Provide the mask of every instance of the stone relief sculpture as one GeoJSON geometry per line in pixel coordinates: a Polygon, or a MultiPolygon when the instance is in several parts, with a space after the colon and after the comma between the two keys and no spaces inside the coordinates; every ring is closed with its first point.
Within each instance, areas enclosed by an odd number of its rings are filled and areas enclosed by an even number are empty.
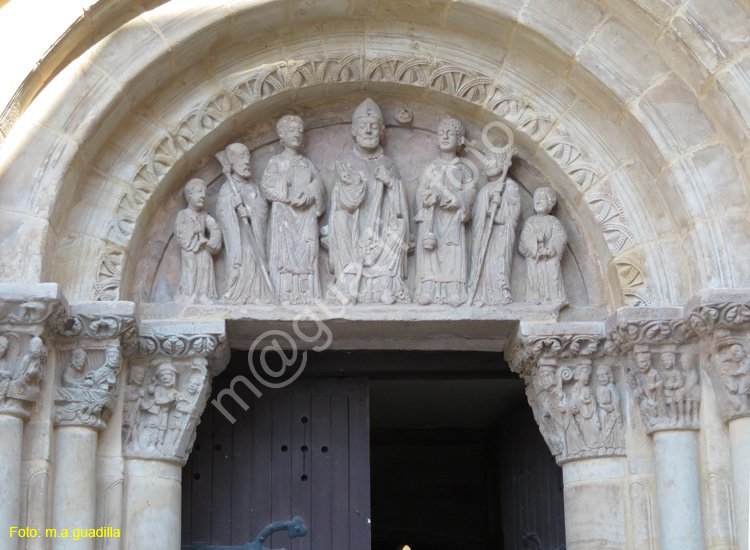
{"type": "Polygon", "coordinates": [[[145,381],[146,371],[145,366],[135,365],[130,369],[128,384],[124,399],[123,412],[123,437],[124,447],[129,444],[133,435],[141,405],[146,394],[143,386],[145,381]]]}
{"type": "Polygon", "coordinates": [[[614,377],[611,367],[607,365],[600,365],[597,369],[597,377],[599,384],[597,392],[597,401],[600,427],[602,432],[601,437],[602,448],[606,454],[617,453],[624,453],[625,445],[621,408],[621,397],[614,383],[614,377]]]}
{"type": "Polygon", "coordinates": [[[186,183],[184,194],[189,206],[177,214],[174,231],[175,237],[181,248],[181,271],[180,282],[176,295],[176,301],[210,304],[217,298],[213,260],[212,256],[220,252],[222,241],[221,231],[214,218],[207,214],[204,209],[206,186],[204,180],[195,178],[186,183]]]}
{"type": "Polygon", "coordinates": [[[566,293],[563,282],[560,262],[567,242],[567,236],[564,228],[558,219],[550,214],[556,203],[557,195],[551,188],[545,187],[536,190],[534,194],[534,208],[537,214],[526,221],[521,232],[518,249],[520,254],[525,257],[527,270],[526,287],[527,301],[534,303],[558,302],[567,305],[566,293]]]}
{"type": "Polygon", "coordinates": [[[416,253],[417,261],[417,284],[415,297],[420,305],[447,304],[457,307],[467,301],[467,283],[469,254],[466,224],[471,218],[473,202],[476,196],[476,179],[469,166],[456,155],[464,140],[464,128],[456,118],[445,118],[439,122],[437,130],[437,141],[440,152],[438,157],[423,170],[416,193],[415,220],[418,226],[416,253]]]}
{"type": "Polygon", "coordinates": [[[572,418],[583,438],[584,444],[583,448],[589,450],[601,447],[601,427],[597,411],[597,404],[590,386],[592,374],[591,359],[580,359],[574,375],[575,382],[570,391],[569,405],[572,418]]]}
{"type": "Polygon", "coordinates": [[[382,112],[375,102],[368,98],[355,109],[352,118],[352,133],[355,143],[352,150],[344,153],[336,164],[336,180],[333,191],[329,225],[320,231],[329,244],[329,268],[334,276],[334,285],[328,294],[329,298],[345,304],[353,304],[357,302],[390,304],[410,302],[410,295],[405,283],[409,225],[405,190],[396,163],[384,154],[381,144],[381,137],[385,126],[382,112]]]}
{"type": "Polygon", "coordinates": [[[315,167],[310,160],[299,154],[304,130],[303,120],[295,115],[285,115],[277,121],[276,129],[283,147],[283,152],[271,158],[264,172],[261,185],[263,195],[271,204],[269,227],[269,259],[270,273],[279,301],[283,304],[311,304],[321,298],[320,281],[318,269],[319,237],[318,220],[325,210],[325,188],[315,167]]]}
{"type": "Polygon", "coordinates": [[[625,454],[625,438],[620,395],[614,383],[612,367],[601,364],[597,370],[598,389],[592,386],[593,359],[580,356],[572,366],[559,365],[557,359],[540,357],[535,375],[525,376],[527,394],[544,439],[559,462],[580,458],[620,455],[625,454]]]}
{"type": "Polygon", "coordinates": [[[73,350],[70,361],[63,372],[61,384],[55,391],[54,401],[55,405],[54,421],[56,425],[68,425],[89,426],[99,429],[103,429],[114,408],[117,396],[117,380],[122,364],[121,354],[117,347],[112,346],[105,349],[105,361],[100,367],[87,373],[84,372],[89,363],[87,352],[80,347],[73,350]]]}
{"type": "Polygon", "coordinates": [[[250,153],[246,146],[239,143],[229,145],[221,152],[216,155],[222,167],[226,180],[221,187],[217,198],[216,213],[223,237],[225,246],[226,290],[220,300],[232,304],[271,303],[274,298],[274,292],[267,268],[265,248],[268,213],[268,205],[257,184],[251,180],[250,153]]]}
{"type": "Polygon", "coordinates": [[[673,428],[678,429],[699,429],[700,379],[691,358],[681,362],[674,346],[665,346],[658,355],[661,365],[661,369],[654,365],[651,352],[646,345],[639,345],[634,346],[633,354],[638,370],[628,369],[629,386],[634,399],[639,406],[644,423],[649,433],[653,431],[673,428]],[[683,370],[679,367],[683,363],[683,370]]]}
{"type": "Polygon", "coordinates": [[[36,401],[40,391],[40,387],[43,380],[47,362],[47,352],[41,337],[31,337],[27,345],[27,353],[23,355],[19,363],[17,363],[22,347],[22,338],[13,333],[6,333],[0,337],[0,411],[5,413],[12,414],[27,418],[33,405],[36,401]]]}
{"type": "Polygon", "coordinates": [[[556,376],[556,364],[555,360],[547,361],[542,359],[538,368],[538,376],[534,377],[533,388],[535,394],[529,403],[534,403],[538,406],[532,408],[541,418],[538,422],[540,426],[540,430],[552,453],[556,456],[560,456],[564,451],[562,434],[564,424],[562,416],[561,401],[562,395],[558,388],[556,376]]]}
{"type": "Polygon", "coordinates": [[[194,438],[194,431],[208,395],[208,372],[205,361],[193,360],[190,365],[177,366],[170,361],[156,360],[151,367],[153,373],[150,385],[144,386],[146,368],[137,366],[132,370],[126,394],[123,421],[123,447],[128,456],[174,460],[185,462],[194,438]]]}
{"type": "Polygon", "coordinates": [[[734,412],[741,413],[750,410],[750,361],[745,348],[740,342],[728,340],[730,341],[718,346],[718,353],[714,353],[714,361],[717,365],[730,407],[734,412]]]}
{"type": "Polygon", "coordinates": [[[516,150],[509,145],[503,148],[489,151],[484,169],[489,182],[479,191],[475,201],[472,216],[471,281],[469,287],[470,296],[469,305],[486,306],[495,306],[506,305],[512,301],[510,277],[517,227],[520,215],[521,202],[517,184],[506,177],[516,150]]]}

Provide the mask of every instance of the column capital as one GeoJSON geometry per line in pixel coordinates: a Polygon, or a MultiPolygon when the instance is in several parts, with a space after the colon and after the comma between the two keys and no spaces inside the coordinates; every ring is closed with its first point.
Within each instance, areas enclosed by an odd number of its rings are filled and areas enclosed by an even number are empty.
{"type": "Polygon", "coordinates": [[[685,305],[685,315],[690,325],[701,337],[703,361],[706,372],[713,384],[722,418],[727,422],[736,418],[750,416],[750,289],[714,289],[701,291],[685,305]]]}
{"type": "Polygon", "coordinates": [[[56,426],[82,426],[100,430],[105,428],[115,406],[119,389],[118,384],[124,350],[132,352],[137,342],[137,320],[135,303],[129,302],[82,302],[71,304],[68,315],[56,332],[55,346],[59,365],[54,394],[54,412],[53,421],[56,426]]]}
{"type": "Polygon", "coordinates": [[[638,405],[647,433],[665,430],[696,430],[700,428],[699,413],[701,395],[698,348],[698,335],[686,321],[681,308],[621,308],[607,320],[608,347],[627,357],[624,371],[629,394],[638,405]]]}
{"type": "Polygon", "coordinates": [[[184,464],[192,448],[196,429],[210,393],[212,379],[228,364],[229,354],[224,321],[178,322],[161,321],[142,323],[136,356],[131,361],[128,383],[125,395],[123,417],[123,454],[128,458],[156,459],[184,464]]]}
{"type": "Polygon", "coordinates": [[[623,456],[625,452],[625,435],[620,392],[616,384],[617,360],[605,355],[604,323],[521,323],[506,352],[511,368],[522,376],[526,385],[526,395],[542,434],[559,464],[579,459],[607,456],[623,456]]]}
{"type": "Polygon", "coordinates": [[[0,413],[16,416],[25,420],[30,418],[32,410],[39,397],[42,383],[46,374],[48,353],[44,340],[48,334],[60,327],[67,314],[68,306],[59,286],[53,283],[42,283],[38,284],[0,284],[0,413]]]}

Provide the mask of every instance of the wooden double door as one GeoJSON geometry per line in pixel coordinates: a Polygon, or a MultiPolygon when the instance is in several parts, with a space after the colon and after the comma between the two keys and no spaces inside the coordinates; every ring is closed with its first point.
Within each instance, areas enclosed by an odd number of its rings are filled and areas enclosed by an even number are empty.
{"type": "MultiPolygon", "coordinates": [[[[364,379],[320,379],[297,380],[286,388],[265,391],[261,398],[242,394],[249,408],[245,411],[227,396],[221,402],[237,420],[233,424],[209,402],[201,422],[191,458],[183,473],[183,548],[239,547],[253,541],[261,530],[272,522],[302,517],[308,529],[308,535],[291,540],[281,531],[262,543],[267,548],[292,548],[296,550],[327,550],[370,549],[370,503],[368,397],[368,382],[364,379]]],[[[220,377],[216,382],[217,390],[225,385],[220,377]]]]}

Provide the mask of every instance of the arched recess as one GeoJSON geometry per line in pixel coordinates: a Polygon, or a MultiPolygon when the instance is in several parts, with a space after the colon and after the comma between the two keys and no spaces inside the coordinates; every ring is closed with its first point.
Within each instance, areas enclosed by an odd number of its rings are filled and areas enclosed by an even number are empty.
{"type": "MultiPolygon", "coordinates": [[[[682,81],[650,44],[654,37],[640,37],[628,28],[634,19],[628,9],[582,3],[574,9],[588,14],[584,24],[575,24],[560,13],[547,14],[556,25],[542,23],[537,4],[492,6],[470,2],[446,4],[435,10],[419,3],[405,7],[388,3],[328,2],[325,7],[237,1],[222,5],[174,0],[127,23],[82,56],[48,86],[4,148],[3,209],[14,214],[4,222],[9,235],[3,250],[9,254],[30,245],[45,248],[45,259],[23,258],[18,267],[3,267],[2,279],[59,279],[70,290],[70,279],[99,278],[99,290],[73,291],[73,298],[104,298],[119,277],[124,245],[107,237],[117,208],[110,197],[136,185],[134,172],[162,142],[178,137],[181,116],[208,106],[207,99],[226,89],[234,73],[276,63],[286,63],[286,73],[297,61],[310,60],[323,51],[329,59],[359,51],[366,63],[383,56],[405,55],[428,60],[431,76],[441,62],[459,68],[467,77],[481,79],[490,92],[485,98],[462,98],[484,108],[495,95],[524,100],[543,128],[536,141],[568,173],[573,205],[597,221],[598,249],[610,279],[618,279],[625,293],[609,305],[678,303],[705,282],[733,284],[726,246],[738,238],[713,221],[726,199],[734,217],[745,207],[742,179],[732,177],[730,160],[715,185],[734,182],[733,193],[707,199],[685,185],[707,185],[705,175],[692,156],[685,167],[677,161],[684,155],[724,155],[725,148],[706,114],[685,104],[681,112],[694,128],[673,125],[656,92],[681,95],[682,81]],[[617,64],[597,64],[606,53],[606,38],[633,39],[633,51],[624,49],[617,64]],[[700,236],[684,202],[690,201],[710,226],[700,236]],[[73,266],[68,260],[72,249],[84,260],[73,266]],[[632,70],[645,55],[649,64],[642,72],[632,70]],[[681,179],[675,170],[692,170],[690,178],[681,179]],[[98,176],[106,183],[91,185],[98,176]],[[695,269],[673,268],[693,264],[695,269]],[[613,104],[617,115],[606,108],[613,104]]],[[[495,113],[523,127],[527,109],[506,101],[495,113]]],[[[166,148],[160,149],[159,170],[188,164],[182,152],[166,148]]],[[[232,121],[219,115],[216,124],[232,121]]]]}

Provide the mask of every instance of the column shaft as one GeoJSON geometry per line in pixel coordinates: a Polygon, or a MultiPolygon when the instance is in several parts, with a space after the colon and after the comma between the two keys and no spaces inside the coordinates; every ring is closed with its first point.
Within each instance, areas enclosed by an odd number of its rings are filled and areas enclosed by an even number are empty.
{"type": "Polygon", "coordinates": [[[0,549],[15,550],[19,547],[19,536],[10,537],[10,527],[19,527],[21,498],[21,480],[23,428],[24,420],[13,416],[0,414],[0,542],[0,549]]]}
{"type": "Polygon", "coordinates": [[[750,497],[750,418],[744,417],[731,420],[728,424],[730,436],[733,474],[733,486],[735,517],[735,522],[739,550],[749,550],[750,530],[750,507],[749,503],[750,497]]]}
{"type": "Polygon", "coordinates": [[[125,515],[125,539],[124,550],[181,550],[181,479],[182,469],[179,464],[158,460],[126,459],[125,515]]]}
{"type": "MultiPolygon", "coordinates": [[[[59,535],[66,528],[70,534],[75,529],[96,529],[95,521],[96,507],[96,456],[98,433],[94,428],[74,426],[58,426],[55,431],[55,465],[53,507],[53,527],[59,535]]],[[[85,537],[77,539],[58,537],[52,540],[52,550],[94,550],[96,538],[85,537]]]]}
{"type": "Polygon", "coordinates": [[[704,543],[697,433],[689,430],[668,430],[655,432],[654,438],[656,465],[657,497],[660,522],[661,550],[704,550],[704,543]]]}
{"type": "Polygon", "coordinates": [[[596,550],[603,548],[613,550],[626,548],[626,528],[624,506],[626,496],[623,485],[624,477],[624,458],[594,458],[575,461],[563,464],[564,499],[566,542],[568,548],[579,550],[596,550]]]}

